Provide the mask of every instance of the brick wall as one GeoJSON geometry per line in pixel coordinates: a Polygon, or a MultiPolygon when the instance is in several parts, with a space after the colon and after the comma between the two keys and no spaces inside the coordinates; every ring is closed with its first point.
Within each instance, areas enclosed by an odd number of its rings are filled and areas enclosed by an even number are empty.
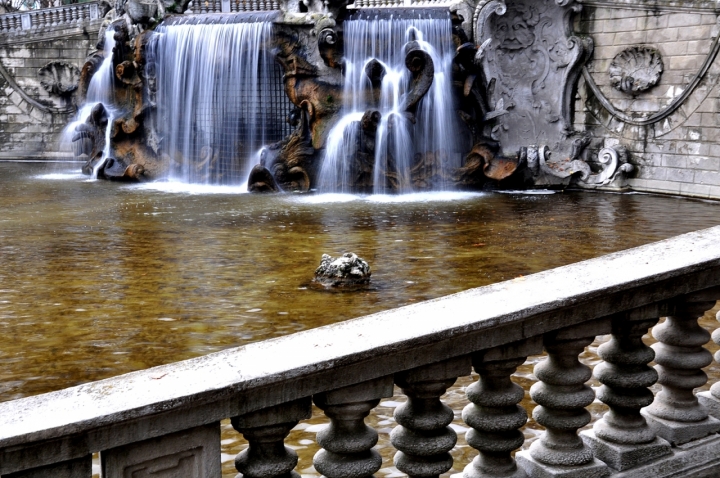
{"type": "MultiPolygon", "coordinates": [[[[591,37],[595,45],[594,55],[587,68],[605,97],[618,109],[637,117],[648,116],[666,107],[685,90],[704,63],[718,34],[718,13],[705,2],[694,1],[676,2],[629,2],[618,0],[597,4],[586,2],[575,26],[577,32],[591,37]],[[611,85],[608,70],[612,59],[623,50],[635,46],[649,46],[659,50],[665,69],[658,85],[634,96],[617,90],[611,85]]],[[[679,108],[665,119],[649,126],[633,126],[617,119],[601,106],[581,78],[575,119],[577,128],[590,130],[597,137],[604,137],[606,145],[619,143],[628,149],[631,161],[637,165],[638,172],[627,184],[637,190],[705,197],[720,198],[720,85],[720,57],[714,61],[702,82],[679,108]]]]}
{"type": "Polygon", "coordinates": [[[73,64],[81,69],[86,58],[96,45],[100,21],[96,21],[83,27],[47,29],[41,32],[22,35],[8,34],[0,37],[0,62],[5,71],[16,84],[16,88],[0,73],[0,159],[66,159],[72,156],[68,148],[60,148],[60,136],[64,128],[72,118],[72,114],[44,111],[27,100],[21,92],[34,101],[56,108],[61,108],[76,101],[75,96],[65,99],[49,94],[41,85],[37,71],[52,61],[63,61],[73,64]]]}

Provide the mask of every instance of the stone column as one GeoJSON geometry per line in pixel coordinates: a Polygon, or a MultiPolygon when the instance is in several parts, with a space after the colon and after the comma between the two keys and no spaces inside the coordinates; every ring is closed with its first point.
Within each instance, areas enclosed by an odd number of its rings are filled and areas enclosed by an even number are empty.
{"type": "Polygon", "coordinates": [[[710,340],[710,334],[698,324],[698,318],[714,306],[718,294],[714,291],[704,291],[683,297],[674,304],[675,313],[653,329],[653,335],[658,342],[652,346],[656,353],[656,368],[662,388],[651,405],[641,411],[657,435],[676,445],[682,444],[720,431],[720,421],[708,415],[707,410],[698,401],[693,392],[695,388],[703,386],[707,381],[707,375],[701,370],[712,362],[712,354],[702,346],[710,340]]]}
{"type": "Polygon", "coordinates": [[[317,434],[317,441],[323,449],[314,454],[313,463],[316,470],[329,478],[356,478],[371,477],[382,466],[382,459],[378,452],[372,449],[378,441],[378,433],[364,423],[364,419],[379,402],[381,398],[393,396],[393,377],[389,376],[318,394],[313,396],[313,401],[331,419],[331,423],[317,434]]]}
{"type": "Polygon", "coordinates": [[[524,397],[524,390],[511,380],[511,376],[519,365],[525,362],[528,355],[538,354],[542,352],[542,338],[538,337],[518,343],[510,344],[474,354],[472,360],[475,371],[479,374],[479,380],[467,389],[467,395],[470,402],[463,410],[463,419],[472,429],[465,435],[469,445],[478,450],[479,454],[464,470],[463,478],[488,478],[492,477],[523,478],[527,476],[511,456],[512,452],[522,446],[524,438],[521,428],[527,421],[527,412],[519,404],[524,397]]]}
{"type": "MultiPolygon", "coordinates": [[[[707,409],[709,414],[716,419],[720,419],[720,382],[717,382],[712,385],[710,391],[698,393],[697,396],[700,403],[707,409]]],[[[716,328],[711,335],[713,341],[720,346],[720,328],[716,328]]],[[[720,363],[720,350],[714,354],[715,361],[720,363]]],[[[716,315],[716,320],[720,322],[720,311],[716,315]]]]}
{"type": "Polygon", "coordinates": [[[469,355],[397,373],[394,380],[408,398],[407,402],[395,409],[394,416],[399,425],[394,428],[390,436],[392,444],[399,450],[394,457],[395,466],[410,477],[436,477],[452,468],[453,458],[448,452],[455,446],[457,439],[455,431],[448,427],[454,417],[453,410],[441,402],[440,398],[459,376],[469,375],[471,371],[471,363],[469,355]]]}
{"type": "Polygon", "coordinates": [[[235,462],[236,469],[241,473],[238,477],[245,478],[299,478],[299,474],[293,471],[298,461],[297,454],[292,450],[284,446],[284,440],[292,429],[301,419],[309,419],[311,415],[311,402],[310,397],[267,408],[231,419],[232,426],[244,436],[249,443],[249,447],[237,456],[235,462]]]}
{"type": "Polygon", "coordinates": [[[584,442],[593,450],[595,456],[616,470],[621,471],[672,453],[670,444],[657,436],[640,413],[640,409],[651,404],[654,398],[653,393],[647,388],[655,384],[658,378],[657,372],[647,364],[655,358],[655,352],[643,343],[642,338],[649,328],[657,323],[658,318],[641,314],[639,319],[623,314],[612,317],[612,338],[598,348],[598,354],[604,361],[595,367],[594,375],[603,384],[597,391],[598,398],[611,409],[596,423],[591,431],[581,433],[584,442]]]}
{"type": "Polygon", "coordinates": [[[517,461],[531,477],[595,478],[608,476],[611,472],[606,465],[593,457],[591,449],[586,447],[576,431],[590,422],[591,416],[586,407],[594,401],[595,393],[585,384],[592,375],[590,368],[579,362],[578,355],[594,340],[595,336],[607,333],[610,328],[609,320],[599,320],[570,327],[546,334],[543,343],[549,357],[535,366],[534,373],[540,381],[532,386],[530,392],[531,397],[538,405],[533,412],[533,418],[547,430],[532,444],[529,450],[515,454],[517,461]]]}

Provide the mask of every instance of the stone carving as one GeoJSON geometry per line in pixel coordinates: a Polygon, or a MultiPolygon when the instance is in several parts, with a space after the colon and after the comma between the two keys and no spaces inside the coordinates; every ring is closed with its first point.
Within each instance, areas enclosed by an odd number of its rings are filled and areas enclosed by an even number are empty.
{"type": "Polygon", "coordinates": [[[126,445],[101,452],[102,473],[104,477],[113,478],[138,477],[159,477],[192,476],[200,478],[210,478],[220,475],[220,432],[218,423],[198,427],[180,432],[126,445]]]}
{"type": "Polygon", "coordinates": [[[573,12],[579,11],[580,6],[573,1],[544,0],[540,1],[512,0],[505,3],[497,1],[485,3],[476,14],[477,21],[475,42],[479,47],[473,61],[481,65],[487,84],[487,111],[483,127],[486,135],[499,144],[499,154],[520,164],[527,159],[523,149],[544,149],[546,154],[540,156],[539,169],[533,179],[536,183],[567,183],[573,174],[590,170],[580,165],[582,152],[589,142],[585,136],[575,131],[572,125],[573,92],[583,64],[593,47],[590,40],[567,35],[573,12]]]}
{"type": "Polygon", "coordinates": [[[49,93],[59,96],[69,96],[77,90],[80,77],[80,71],[77,66],[67,62],[53,61],[38,70],[38,77],[43,88],[49,93]]]}
{"type": "Polygon", "coordinates": [[[645,47],[633,47],[624,50],[614,57],[609,68],[609,74],[611,83],[616,89],[625,93],[636,94],[647,90],[656,85],[659,81],[664,67],[660,53],[655,48],[645,47]]]}
{"type": "Polygon", "coordinates": [[[313,282],[324,287],[342,287],[364,285],[369,283],[371,274],[370,267],[367,262],[353,253],[346,253],[341,257],[335,258],[323,253],[320,266],[316,270],[313,282]]]}

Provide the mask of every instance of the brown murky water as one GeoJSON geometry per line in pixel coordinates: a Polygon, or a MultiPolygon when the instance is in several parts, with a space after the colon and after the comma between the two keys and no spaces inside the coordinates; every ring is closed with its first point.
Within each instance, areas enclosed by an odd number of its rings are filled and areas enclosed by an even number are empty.
{"type": "MultiPolygon", "coordinates": [[[[562,193],[550,195],[506,194],[475,194],[333,201],[317,196],[253,196],[233,190],[174,190],[170,185],[136,186],[91,181],[53,165],[0,163],[0,329],[5,339],[0,350],[0,400],[10,400],[307,329],[528,274],[720,224],[720,203],[635,194],[562,193]],[[370,262],[373,271],[372,290],[353,293],[322,293],[306,287],[323,253],[337,255],[351,250],[370,262]]],[[[289,443],[299,451],[301,473],[313,475],[314,434],[325,418],[320,414],[294,431],[289,443]]],[[[388,436],[397,397],[384,401],[369,420],[380,432],[380,449],[386,459],[381,475],[395,476],[388,436]]],[[[226,423],[222,447],[225,473],[234,477],[232,458],[245,444],[226,423]]],[[[464,426],[459,418],[454,424],[459,432],[456,473],[475,455],[463,440],[464,426]]],[[[461,379],[446,397],[458,413],[466,403],[463,391],[472,379],[461,379]]],[[[530,388],[534,358],[522,367],[515,379],[530,388]]],[[[591,353],[597,343],[588,349],[587,362],[598,361],[591,353]]],[[[712,315],[706,315],[705,326],[714,328],[712,315]]],[[[531,425],[526,430],[529,439],[537,434],[531,425]]]]}

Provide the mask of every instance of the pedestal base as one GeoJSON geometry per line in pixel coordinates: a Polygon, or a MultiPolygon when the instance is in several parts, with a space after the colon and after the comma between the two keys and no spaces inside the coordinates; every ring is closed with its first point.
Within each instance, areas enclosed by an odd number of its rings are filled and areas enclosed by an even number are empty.
{"type": "Polygon", "coordinates": [[[701,405],[703,405],[711,416],[717,419],[720,419],[720,401],[712,395],[708,390],[704,392],[699,392],[696,396],[701,405]]]}
{"type": "Polygon", "coordinates": [[[641,412],[648,424],[658,436],[663,438],[675,446],[682,444],[716,433],[720,430],[720,420],[713,417],[709,417],[703,421],[684,423],[658,418],[648,413],[644,408],[641,412]]]}
{"type": "Polygon", "coordinates": [[[602,461],[615,470],[622,471],[646,463],[650,462],[666,455],[672,454],[671,445],[665,440],[661,438],[657,438],[651,442],[643,444],[639,444],[627,445],[615,443],[598,438],[592,430],[581,432],[580,435],[586,446],[592,450],[595,457],[602,461]]]}
{"type": "Polygon", "coordinates": [[[609,476],[611,471],[607,466],[599,460],[595,459],[589,464],[580,466],[559,466],[547,465],[537,461],[529,455],[529,451],[525,450],[517,453],[515,457],[518,465],[524,469],[528,476],[535,478],[603,478],[609,476]]]}

